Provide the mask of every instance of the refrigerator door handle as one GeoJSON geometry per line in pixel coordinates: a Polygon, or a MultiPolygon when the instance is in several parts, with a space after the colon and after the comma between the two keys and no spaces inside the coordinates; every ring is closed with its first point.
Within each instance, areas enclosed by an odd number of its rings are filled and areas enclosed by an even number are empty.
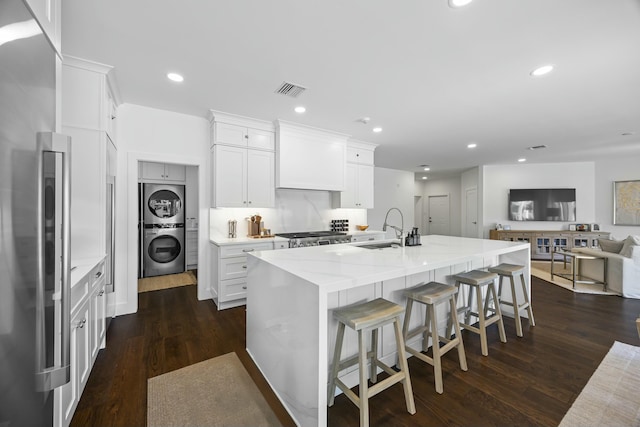
{"type": "Polygon", "coordinates": [[[38,265],[36,297],[36,388],[41,391],[52,390],[70,381],[70,313],[71,309],[70,292],[71,273],[70,258],[70,211],[71,189],[71,137],[51,132],[42,132],[37,134],[38,160],[37,168],[38,178],[38,229],[37,233],[38,251],[38,265]]]}

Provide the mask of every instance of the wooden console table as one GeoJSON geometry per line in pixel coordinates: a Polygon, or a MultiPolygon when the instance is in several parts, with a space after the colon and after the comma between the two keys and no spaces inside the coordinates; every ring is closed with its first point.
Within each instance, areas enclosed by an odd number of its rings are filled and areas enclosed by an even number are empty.
{"type": "MultiPolygon", "coordinates": [[[[554,252],[561,249],[569,251],[574,248],[583,247],[597,247],[599,238],[610,238],[610,233],[599,231],[592,232],[580,231],[558,230],[490,230],[490,239],[499,240],[529,242],[531,245],[531,255],[532,259],[541,260],[551,260],[554,252]]],[[[558,253],[555,259],[562,259],[558,253]]]]}

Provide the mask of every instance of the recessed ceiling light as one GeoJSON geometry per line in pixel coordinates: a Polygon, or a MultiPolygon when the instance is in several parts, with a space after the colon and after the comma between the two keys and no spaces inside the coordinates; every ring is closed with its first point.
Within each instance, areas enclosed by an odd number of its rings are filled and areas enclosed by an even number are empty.
{"type": "Polygon", "coordinates": [[[430,167],[427,166],[422,170],[426,171],[430,171],[430,167]]]}
{"type": "Polygon", "coordinates": [[[475,143],[471,143],[467,145],[467,149],[468,148],[472,149],[477,147],[477,144],[475,143]]]}
{"type": "Polygon", "coordinates": [[[374,131],[372,132],[378,133],[382,131],[382,128],[380,127],[376,127],[372,129],[374,131]]]}
{"type": "Polygon", "coordinates": [[[519,157],[518,162],[526,162],[526,158],[520,158],[519,157]]]}
{"type": "Polygon", "coordinates": [[[167,76],[168,79],[175,82],[182,82],[184,79],[182,75],[175,73],[168,73],[167,76]]]}
{"type": "Polygon", "coordinates": [[[459,8],[467,5],[473,1],[471,0],[449,0],[449,6],[453,8],[459,8]]]}
{"type": "Polygon", "coordinates": [[[299,107],[295,107],[294,111],[297,113],[301,114],[305,112],[306,110],[307,109],[303,106],[297,106],[299,107]]]}
{"type": "Polygon", "coordinates": [[[530,75],[534,77],[539,77],[545,75],[549,73],[554,70],[554,65],[550,64],[549,64],[537,68],[532,71],[531,71],[530,75]]]}
{"type": "Polygon", "coordinates": [[[423,176],[422,178],[423,180],[427,180],[428,179],[427,176],[423,176]]]}

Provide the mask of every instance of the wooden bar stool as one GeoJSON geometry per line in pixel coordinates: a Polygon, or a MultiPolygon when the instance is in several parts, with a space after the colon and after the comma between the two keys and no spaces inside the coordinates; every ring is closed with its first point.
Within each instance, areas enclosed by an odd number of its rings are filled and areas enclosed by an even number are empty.
{"type": "Polygon", "coordinates": [[[339,387],[344,393],[360,410],[360,427],[367,427],[369,423],[369,398],[374,396],[383,390],[399,382],[403,384],[407,410],[411,414],[416,414],[415,406],[405,350],[405,346],[400,326],[400,316],[404,310],[398,305],[384,299],[380,298],[374,300],[334,310],[334,316],[338,321],[338,330],[333,362],[329,378],[328,395],[328,407],[334,404],[335,386],[339,387]],[[380,361],[377,356],[378,328],[390,323],[394,324],[400,371],[398,372],[380,361]],[[345,325],[358,332],[359,349],[358,354],[340,362],[345,325]],[[359,397],[354,392],[338,378],[338,372],[355,364],[359,364],[359,397]],[[377,384],[377,366],[389,374],[387,378],[377,384]],[[369,352],[366,346],[366,335],[368,331],[372,331],[372,344],[369,352]],[[374,385],[369,388],[366,367],[368,358],[370,362],[370,370],[369,377],[374,385]]]}
{"type": "Polygon", "coordinates": [[[527,309],[530,326],[535,326],[535,322],[524,276],[525,266],[503,263],[496,266],[488,268],[489,272],[495,273],[500,276],[498,292],[498,299],[501,304],[512,306],[514,310],[514,316],[516,327],[516,332],[519,337],[523,337],[522,324],[520,314],[521,310],[527,309]],[[502,298],[503,277],[509,277],[511,287],[512,301],[504,301],[502,298]],[[520,276],[523,294],[524,294],[524,302],[521,304],[518,303],[515,283],[515,276],[520,276]]]}
{"type": "MultiPolygon", "coordinates": [[[[488,356],[488,349],[486,328],[492,324],[497,322],[501,341],[507,343],[503,320],[495,287],[495,280],[498,276],[497,274],[480,270],[473,270],[468,272],[457,274],[452,276],[456,282],[456,286],[459,290],[461,285],[465,285],[469,286],[468,300],[467,305],[458,309],[458,314],[465,313],[465,322],[459,322],[466,329],[479,334],[481,341],[481,351],[484,356],[488,356]],[[495,309],[492,315],[487,317],[488,307],[488,301],[492,298],[495,309]],[[472,315],[478,317],[478,328],[470,324],[470,319],[472,315]],[[474,291],[476,295],[477,307],[477,312],[472,312],[473,297],[474,291]],[[482,287],[487,287],[486,301],[483,303],[482,287]]],[[[449,322],[447,329],[448,336],[451,336],[451,322],[449,322]]]]}
{"type": "Polygon", "coordinates": [[[405,290],[404,295],[408,298],[403,326],[403,335],[406,347],[406,351],[434,367],[435,385],[437,393],[443,394],[443,388],[441,356],[453,348],[457,348],[460,366],[463,371],[468,371],[466,357],[457,315],[456,298],[458,291],[457,287],[435,282],[431,282],[405,290]],[[440,303],[447,301],[450,303],[450,320],[455,328],[456,335],[454,339],[439,336],[438,329],[436,306],[440,303]],[[425,324],[409,332],[409,326],[414,302],[426,304],[425,324]],[[432,339],[432,358],[406,345],[409,339],[423,332],[423,351],[427,353],[429,334],[432,339]],[[445,343],[443,347],[439,347],[441,342],[445,343]]]}

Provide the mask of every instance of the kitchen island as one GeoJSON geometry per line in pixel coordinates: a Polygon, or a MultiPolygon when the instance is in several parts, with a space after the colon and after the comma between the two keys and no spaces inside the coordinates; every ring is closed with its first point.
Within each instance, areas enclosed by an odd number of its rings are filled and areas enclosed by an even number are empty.
{"type": "MultiPolygon", "coordinates": [[[[327,383],[337,325],[332,316],[333,308],[381,297],[405,306],[402,290],[433,279],[445,283],[453,283],[450,276],[457,273],[507,262],[525,266],[525,277],[530,291],[530,244],[524,243],[432,235],[422,237],[422,246],[375,249],[360,248],[357,243],[289,249],[253,253],[248,256],[247,295],[247,350],[283,404],[298,424],[304,426],[324,426],[327,422],[327,383]]],[[[396,352],[392,329],[386,327],[382,331],[379,350],[382,360],[389,365],[395,365],[396,352]]],[[[342,357],[357,353],[356,334],[346,334],[342,357]]],[[[341,379],[351,387],[358,383],[357,372],[354,367],[340,373],[341,379]]],[[[422,337],[416,337],[409,345],[420,348],[422,337]]],[[[412,326],[424,321],[416,315],[412,320],[412,326]]],[[[504,296],[508,300],[511,296],[506,286],[504,296]]]]}

